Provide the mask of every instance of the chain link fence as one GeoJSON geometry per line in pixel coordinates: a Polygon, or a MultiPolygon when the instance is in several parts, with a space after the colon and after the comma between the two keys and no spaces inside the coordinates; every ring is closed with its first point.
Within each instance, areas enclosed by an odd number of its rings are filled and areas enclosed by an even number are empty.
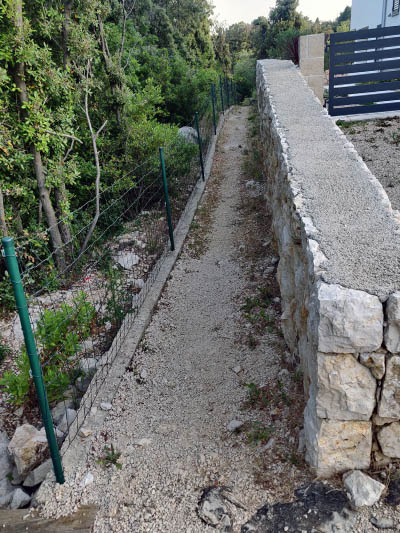
{"type": "Polygon", "coordinates": [[[84,433],[84,423],[142,304],[154,281],[169,250],[174,248],[174,231],[200,178],[204,180],[204,163],[216,132],[219,117],[235,100],[235,86],[227,79],[220,78],[219,86],[213,85],[190,126],[194,129],[193,140],[183,137],[163,147],[127,174],[61,221],[69,232],[67,243],[56,249],[50,249],[50,229],[26,240],[19,238],[3,238],[3,253],[22,328],[14,321],[14,326],[20,333],[21,346],[8,365],[2,368],[0,382],[11,413],[23,407],[24,420],[37,427],[44,426],[57,481],[64,482],[61,458],[79,432],[84,433]]]}

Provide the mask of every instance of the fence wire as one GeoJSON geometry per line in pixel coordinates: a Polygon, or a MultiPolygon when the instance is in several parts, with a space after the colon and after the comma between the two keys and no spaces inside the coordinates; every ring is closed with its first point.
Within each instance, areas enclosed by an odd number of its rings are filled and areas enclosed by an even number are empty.
{"type": "MultiPolygon", "coordinates": [[[[52,250],[50,243],[50,229],[39,233],[33,238],[15,240],[16,255],[29,310],[29,317],[39,357],[46,396],[50,407],[58,445],[64,454],[77,435],[85,436],[84,423],[142,304],[154,281],[168,252],[169,244],[164,192],[158,152],[100,193],[100,213],[96,212],[96,200],[91,199],[63,220],[69,231],[69,237],[61,247],[52,250]],[[97,213],[98,217],[93,233],[85,246],[86,238],[97,213]]],[[[195,131],[191,141],[182,137],[164,148],[173,229],[175,229],[201,176],[198,139],[195,119],[191,125],[195,131]]],[[[27,349],[23,345],[1,373],[0,384],[13,413],[22,406],[25,421],[40,428],[41,414],[39,410],[27,349]]],[[[229,86],[227,80],[221,80],[220,86],[215,86],[199,110],[199,124],[203,160],[207,157],[215,131],[215,125],[225,108],[223,98],[229,101],[229,86]]],[[[4,330],[11,325],[3,320],[1,338],[7,338],[4,330]]],[[[17,420],[11,416],[10,426],[17,420]]]]}

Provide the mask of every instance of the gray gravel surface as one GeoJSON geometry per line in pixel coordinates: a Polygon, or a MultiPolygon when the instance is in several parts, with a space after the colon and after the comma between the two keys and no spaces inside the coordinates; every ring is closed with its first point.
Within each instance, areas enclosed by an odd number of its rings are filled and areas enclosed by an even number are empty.
{"type": "MultiPolygon", "coordinates": [[[[241,180],[249,181],[240,173],[246,141],[248,108],[238,109],[231,113],[221,134],[206,199],[198,212],[207,211],[206,202],[214,203],[207,245],[202,253],[196,254],[196,238],[190,238],[174,269],[140,348],[127,370],[106,421],[100,431],[92,437],[91,452],[84,469],[77,470],[75,482],[56,487],[43,510],[48,517],[72,512],[79,503],[94,503],[100,506],[94,532],[202,532],[215,530],[200,520],[196,509],[203,490],[211,486],[227,486],[240,505],[228,504],[235,531],[275,494],[268,487],[256,482],[255,475],[269,453],[264,446],[249,443],[246,431],[231,431],[228,426],[234,419],[242,422],[257,421],[263,416],[261,412],[250,412],[243,407],[248,394],[244,383],[264,384],[275,380],[281,368],[276,332],[266,333],[255,351],[238,341],[238,331],[243,325],[241,310],[248,284],[247,273],[239,261],[239,244],[246,241],[245,230],[239,228],[238,220],[241,203],[241,180]],[[121,454],[118,460],[123,468],[96,462],[105,455],[103,448],[112,444],[121,454]],[[87,472],[93,473],[94,481],[88,483],[87,472]]],[[[296,476],[293,464],[274,462],[268,467],[277,485],[290,486],[296,476]],[[285,471],[290,477],[284,484],[278,477],[285,471]]],[[[286,453],[289,435],[287,427],[275,436],[285,442],[286,453]]],[[[272,259],[266,257],[261,272],[272,259]]],[[[257,235],[261,242],[269,235],[257,235]]],[[[291,436],[292,448],[296,447],[295,438],[291,436]]]]}
{"type": "Polygon", "coordinates": [[[361,165],[356,152],[345,146],[347,140],[328,116],[322,113],[321,107],[293,64],[287,61],[267,60],[263,62],[271,95],[280,123],[288,142],[289,163],[293,170],[293,175],[303,195],[305,214],[311,217],[317,230],[315,238],[320,244],[321,250],[327,257],[325,279],[329,283],[334,283],[375,294],[383,299],[400,288],[400,237],[399,226],[388,205],[384,206],[385,193],[378,181],[361,165]]]}
{"type": "Polygon", "coordinates": [[[371,120],[359,122],[349,123],[340,126],[347,137],[354,145],[358,152],[374,175],[378,178],[388,195],[394,209],[400,210],[400,118],[389,118],[385,119],[371,120]]]}

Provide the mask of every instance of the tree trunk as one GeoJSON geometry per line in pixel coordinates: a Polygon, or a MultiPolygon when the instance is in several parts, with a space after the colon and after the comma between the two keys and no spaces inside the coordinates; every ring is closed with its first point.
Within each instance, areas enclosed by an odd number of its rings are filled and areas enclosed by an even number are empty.
{"type": "Polygon", "coordinates": [[[73,0],[64,0],[64,15],[62,36],[63,58],[63,67],[65,71],[70,65],[69,38],[69,29],[71,21],[71,17],[73,4],[73,0]]]}
{"type": "MultiPolygon", "coordinates": [[[[65,270],[65,260],[62,247],[63,243],[61,237],[58,227],[57,219],[51,202],[50,195],[45,183],[45,177],[41,154],[32,143],[30,150],[34,159],[34,166],[40,199],[42,203],[48,226],[52,244],[55,254],[57,267],[61,270],[65,270]]],[[[24,119],[28,113],[24,107],[28,102],[28,94],[25,79],[25,64],[22,62],[16,64],[14,75],[16,85],[19,90],[18,95],[21,107],[21,114],[24,119]]],[[[23,0],[14,0],[15,10],[15,19],[16,33],[23,40],[23,0]]]]}
{"type": "Polygon", "coordinates": [[[6,222],[4,206],[4,202],[3,193],[0,187],[0,221],[1,227],[2,237],[6,237],[8,235],[8,231],[6,222]]]}
{"type": "Polygon", "coordinates": [[[57,210],[57,214],[59,222],[59,226],[60,232],[62,236],[63,242],[69,246],[72,246],[70,229],[68,223],[65,219],[64,207],[67,200],[67,196],[65,184],[63,182],[60,186],[55,188],[55,197],[57,210]]]}

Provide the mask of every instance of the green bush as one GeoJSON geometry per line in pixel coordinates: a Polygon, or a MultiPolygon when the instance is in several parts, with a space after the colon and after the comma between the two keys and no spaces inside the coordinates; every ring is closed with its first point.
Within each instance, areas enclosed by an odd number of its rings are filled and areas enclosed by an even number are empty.
{"type": "MultiPolygon", "coordinates": [[[[71,382],[71,375],[75,370],[76,362],[71,358],[80,351],[80,343],[89,337],[96,313],[92,304],[87,301],[86,293],[80,292],[70,305],[64,304],[57,310],[45,310],[41,316],[37,325],[36,340],[40,355],[44,382],[49,402],[62,399],[71,382]]],[[[6,371],[0,381],[0,385],[5,386],[5,391],[10,397],[10,402],[16,405],[21,405],[33,397],[33,381],[31,377],[29,359],[24,347],[15,362],[18,372],[6,371]]]]}
{"type": "Polygon", "coordinates": [[[245,55],[236,63],[234,70],[234,80],[236,83],[238,96],[241,103],[245,98],[249,98],[252,96],[255,89],[256,77],[256,59],[245,55]]]}

